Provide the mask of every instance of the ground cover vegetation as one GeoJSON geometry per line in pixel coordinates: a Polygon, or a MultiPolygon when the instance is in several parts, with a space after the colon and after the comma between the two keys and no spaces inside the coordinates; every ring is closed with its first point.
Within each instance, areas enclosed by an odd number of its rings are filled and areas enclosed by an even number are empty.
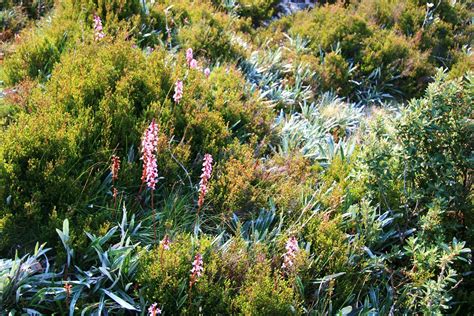
{"type": "Polygon", "coordinates": [[[473,182],[473,136],[474,60],[471,52],[473,8],[469,1],[382,0],[322,1],[312,8],[288,14],[275,0],[84,0],[36,1],[4,1],[0,10],[0,257],[0,314],[165,315],[335,315],[470,314],[472,309],[474,283],[471,250],[474,241],[473,182]]]}

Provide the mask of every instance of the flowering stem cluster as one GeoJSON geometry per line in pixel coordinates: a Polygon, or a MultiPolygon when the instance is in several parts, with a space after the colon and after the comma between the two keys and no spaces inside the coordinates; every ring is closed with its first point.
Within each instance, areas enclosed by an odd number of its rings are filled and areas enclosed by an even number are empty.
{"type": "Polygon", "coordinates": [[[191,274],[190,283],[190,289],[202,274],[204,270],[203,266],[203,262],[202,255],[199,253],[197,253],[192,264],[191,274]]]}
{"type": "Polygon", "coordinates": [[[161,315],[162,311],[157,305],[157,303],[153,303],[148,309],[149,316],[152,316],[161,315]]]}
{"type": "Polygon", "coordinates": [[[211,176],[213,159],[211,155],[209,154],[205,154],[204,158],[203,163],[202,173],[200,177],[201,178],[199,188],[198,209],[197,213],[199,214],[199,212],[203,205],[205,196],[207,194],[208,190],[208,186],[209,180],[211,176]]]}
{"type": "Polygon", "coordinates": [[[173,96],[175,103],[179,104],[183,96],[183,83],[181,80],[177,80],[175,84],[175,92],[173,96]]]}
{"type": "Polygon", "coordinates": [[[148,128],[145,130],[142,141],[142,146],[141,151],[142,155],[141,159],[143,162],[142,179],[142,187],[145,182],[147,186],[151,191],[151,205],[153,212],[154,238],[156,243],[156,219],[154,205],[154,192],[158,178],[157,164],[156,157],[156,153],[158,141],[158,128],[156,123],[154,119],[153,119],[148,128]]]}
{"type": "Polygon", "coordinates": [[[193,52],[192,48],[188,48],[186,51],[186,59],[188,66],[190,63],[193,59],[193,52]]]}
{"type": "Polygon", "coordinates": [[[160,243],[164,250],[169,250],[170,248],[170,246],[171,240],[170,240],[168,235],[165,235],[163,239],[163,240],[160,241],[160,243]]]}
{"type": "Polygon", "coordinates": [[[283,256],[283,260],[282,269],[287,271],[291,269],[293,267],[295,258],[296,258],[297,253],[299,250],[298,242],[295,236],[291,236],[288,240],[285,247],[286,251],[286,252],[283,256]]]}
{"type": "Polygon", "coordinates": [[[95,40],[98,41],[105,37],[105,35],[103,31],[103,28],[101,19],[99,16],[95,15],[93,19],[94,21],[95,40]]]}

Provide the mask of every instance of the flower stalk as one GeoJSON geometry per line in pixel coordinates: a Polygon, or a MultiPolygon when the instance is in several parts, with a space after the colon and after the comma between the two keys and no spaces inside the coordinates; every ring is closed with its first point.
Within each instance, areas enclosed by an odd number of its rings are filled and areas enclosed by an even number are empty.
{"type": "Polygon", "coordinates": [[[154,206],[154,191],[156,187],[158,180],[158,175],[156,154],[158,142],[158,128],[156,123],[154,119],[153,119],[148,128],[145,130],[142,141],[142,146],[141,151],[142,155],[141,159],[143,162],[142,178],[141,176],[142,184],[140,190],[141,191],[144,182],[151,191],[151,206],[153,214],[154,238],[156,244],[156,214],[154,206]]]}
{"type": "Polygon", "coordinates": [[[209,180],[211,176],[212,170],[212,166],[213,160],[212,155],[208,154],[205,154],[202,167],[202,173],[200,177],[201,178],[199,186],[199,190],[198,207],[197,213],[198,215],[204,203],[204,201],[205,197],[208,192],[208,186],[209,180]]]}

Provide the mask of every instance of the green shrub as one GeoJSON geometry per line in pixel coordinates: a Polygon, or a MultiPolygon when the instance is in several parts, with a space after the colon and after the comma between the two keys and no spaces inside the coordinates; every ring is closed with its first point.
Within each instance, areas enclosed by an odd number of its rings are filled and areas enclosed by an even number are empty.
{"type": "Polygon", "coordinates": [[[309,47],[316,53],[321,49],[327,52],[334,50],[339,46],[343,55],[347,58],[353,58],[358,59],[360,56],[364,39],[371,36],[372,31],[367,23],[363,18],[356,14],[349,14],[350,11],[339,5],[326,6],[318,7],[308,12],[297,13],[289,30],[290,33],[299,34],[310,39],[309,47]]]}
{"type": "Polygon", "coordinates": [[[80,28],[78,24],[73,21],[53,19],[51,22],[43,21],[41,29],[31,30],[21,35],[22,40],[13,54],[7,58],[4,64],[4,75],[6,83],[12,85],[28,78],[32,79],[39,78],[44,80],[48,78],[55,64],[59,61],[61,54],[74,44],[78,39],[80,35],[80,28]]]}
{"type": "Polygon", "coordinates": [[[351,93],[351,88],[348,82],[351,76],[350,72],[350,68],[349,64],[343,56],[335,52],[330,52],[324,56],[324,61],[320,67],[321,87],[325,91],[329,91],[333,90],[339,95],[347,95],[351,93]]]}
{"type": "Polygon", "coordinates": [[[217,314],[228,313],[228,285],[221,272],[222,262],[211,244],[210,240],[205,237],[195,240],[186,235],[179,235],[172,239],[169,250],[166,250],[161,246],[148,253],[142,258],[137,279],[140,293],[148,303],[158,302],[166,313],[177,314],[183,313],[194,314],[202,311],[211,314],[217,314]],[[194,257],[198,253],[203,256],[203,262],[204,272],[191,287],[190,283],[191,279],[190,274],[194,257]]]}
{"type": "Polygon", "coordinates": [[[400,1],[385,0],[381,1],[366,0],[350,4],[339,3],[330,5],[318,6],[311,10],[299,12],[272,23],[268,28],[260,31],[256,41],[259,45],[265,44],[274,47],[285,45],[291,51],[285,54],[287,58],[308,61],[320,80],[311,83],[322,91],[334,91],[362,103],[380,103],[390,99],[408,99],[412,97],[420,97],[438,66],[451,67],[463,46],[469,42],[468,32],[472,27],[466,14],[467,8],[465,4],[458,3],[451,5],[444,1],[428,10],[426,3],[408,0],[400,1]],[[306,44],[294,45],[296,38],[307,40],[306,44]],[[274,40],[266,42],[261,37],[267,38],[271,33],[276,36],[274,40]],[[283,36],[284,32],[290,34],[289,39],[283,36]],[[319,61],[311,57],[318,56],[319,61]]]}
{"type": "Polygon", "coordinates": [[[275,272],[273,274],[270,268],[270,262],[265,259],[253,265],[248,271],[245,282],[240,290],[240,294],[232,302],[234,309],[238,310],[240,314],[247,315],[288,315],[301,313],[300,306],[300,301],[291,284],[280,275],[275,272]]]}
{"type": "Polygon", "coordinates": [[[227,217],[234,213],[242,214],[266,206],[266,197],[262,193],[262,189],[259,189],[258,180],[258,176],[256,170],[257,162],[254,157],[252,147],[248,145],[242,145],[235,141],[225,153],[223,163],[216,166],[214,173],[213,180],[210,186],[209,199],[212,203],[214,209],[212,213],[223,214],[227,217]]]}
{"type": "Polygon", "coordinates": [[[426,54],[422,54],[412,47],[407,40],[402,37],[395,35],[393,32],[381,31],[373,34],[374,35],[366,40],[361,61],[361,70],[364,76],[368,76],[377,69],[380,69],[381,73],[379,80],[383,83],[389,83],[394,85],[405,95],[413,96],[420,95],[427,83],[426,79],[433,74],[434,69],[428,62],[426,54]]]}
{"type": "MultiPolygon", "coordinates": [[[[13,224],[11,233],[21,239],[22,234],[17,225],[30,219],[46,219],[55,208],[60,219],[66,214],[75,214],[76,204],[81,209],[95,199],[106,175],[112,152],[126,158],[130,154],[130,146],[139,147],[142,132],[152,117],[157,118],[160,128],[160,136],[158,160],[160,176],[164,177],[163,186],[171,186],[184,175],[183,168],[192,171],[199,168],[194,162],[195,157],[207,152],[219,158],[219,153],[237,137],[244,141],[250,135],[262,135],[269,130],[270,109],[263,106],[257,95],[245,92],[246,83],[238,71],[232,68],[216,67],[208,79],[198,70],[189,70],[182,57],[175,60],[174,73],[166,61],[169,55],[163,50],[158,50],[147,57],[142,51],[133,48],[130,42],[117,40],[114,44],[105,40],[101,43],[83,44],[80,50],[72,51],[62,56],[60,66],[54,69],[50,79],[43,88],[39,87],[33,90],[27,102],[34,108],[31,114],[24,113],[2,133],[1,168],[5,186],[2,195],[5,199],[11,195],[13,203],[4,209],[4,215],[14,212],[18,218],[17,224],[13,224]],[[179,78],[185,81],[184,96],[180,104],[176,105],[172,99],[174,83],[179,78]],[[31,122],[44,122],[37,126],[31,122]]],[[[130,167],[126,167],[120,185],[124,187],[140,185],[140,165],[132,159],[130,167]]],[[[31,229],[30,232],[40,236],[52,229],[31,229]]]]}
{"type": "Polygon", "coordinates": [[[150,15],[147,19],[146,24],[153,30],[159,30],[162,41],[167,43],[185,48],[191,47],[194,51],[195,56],[200,56],[209,59],[212,64],[219,60],[230,60],[243,55],[244,51],[237,45],[233,41],[233,31],[238,31],[243,28],[248,29],[248,23],[242,20],[233,19],[222,12],[217,11],[212,5],[211,1],[195,1],[191,7],[187,1],[181,0],[179,1],[167,1],[163,3],[158,2],[150,8],[150,15]],[[168,37],[167,26],[169,29],[169,34],[171,38],[168,37]]]}
{"type": "Polygon", "coordinates": [[[275,8],[279,1],[275,0],[239,0],[237,9],[238,13],[242,16],[251,18],[253,24],[256,25],[264,21],[271,19],[275,12],[275,8]]]}
{"type": "Polygon", "coordinates": [[[2,9],[0,12],[0,40],[4,42],[11,39],[16,34],[23,28],[25,27],[28,21],[28,17],[26,15],[22,10],[21,7],[14,7],[10,9],[2,9]]]}
{"type": "Polygon", "coordinates": [[[471,115],[473,94],[472,85],[472,74],[468,75],[464,81],[460,78],[448,82],[445,74],[439,72],[436,81],[428,87],[426,96],[422,99],[412,101],[397,126],[397,136],[402,146],[401,156],[404,161],[405,175],[405,180],[410,191],[417,193],[415,199],[422,203],[428,203],[435,198],[440,198],[450,201],[448,208],[468,215],[472,201],[468,198],[470,189],[467,178],[472,167],[470,159],[474,145],[470,136],[472,127],[467,118],[471,115]]]}
{"type": "Polygon", "coordinates": [[[88,0],[70,1],[66,1],[66,6],[70,6],[76,14],[85,15],[88,22],[92,25],[92,18],[94,14],[100,16],[104,22],[109,24],[121,20],[129,19],[135,15],[141,14],[142,10],[141,0],[88,0]]]}

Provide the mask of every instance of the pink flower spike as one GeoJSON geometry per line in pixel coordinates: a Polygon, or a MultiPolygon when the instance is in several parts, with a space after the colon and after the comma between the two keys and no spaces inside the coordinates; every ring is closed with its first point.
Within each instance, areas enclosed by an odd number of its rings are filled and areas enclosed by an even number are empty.
{"type": "Polygon", "coordinates": [[[190,63],[190,68],[193,69],[197,69],[198,67],[198,63],[196,59],[192,59],[190,63]]]}
{"type": "Polygon", "coordinates": [[[96,15],[94,15],[94,19],[93,17],[94,22],[95,40],[98,41],[105,37],[105,33],[104,35],[103,30],[102,22],[100,17],[96,15]]]}
{"type": "Polygon", "coordinates": [[[192,60],[193,60],[193,52],[192,48],[188,48],[186,52],[186,60],[188,65],[190,65],[192,60]]]}
{"type": "Polygon", "coordinates": [[[204,74],[206,77],[207,79],[210,75],[210,71],[211,72],[209,68],[205,68],[204,73],[204,74]]]}
{"type": "Polygon", "coordinates": [[[113,155],[112,158],[111,172],[112,174],[112,180],[117,180],[118,178],[118,172],[120,169],[120,158],[117,156],[113,155]]]}
{"type": "Polygon", "coordinates": [[[183,94],[183,83],[181,80],[177,80],[175,84],[175,92],[173,96],[174,101],[178,104],[179,104],[182,98],[183,94]]]}
{"type": "Polygon", "coordinates": [[[298,242],[295,236],[291,236],[288,240],[284,248],[288,251],[283,255],[283,260],[282,269],[288,270],[289,269],[293,266],[296,255],[299,250],[298,242]]]}
{"type": "Polygon", "coordinates": [[[141,158],[143,161],[142,182],[146,182],[148,187],[154,191],[156,184],[158,180],[158,175],[156,157],[156,153],[158,141],[158,128],[154,118],[146,130],[143,137],[142,142],[142,149],[141,147],[142,156],[141,158]]]}
{"type": "Polygon", "coordinates": [[[208,190],[208,183],[211,176],[213,159],[211,155],[209,154],[205,154],[203,162],[203,165],[199,189],[198,210],[201,208],[204,202],[205,195],[207,194],[208,190]]]}
{"type": "Polygon", "coordinates": [[[160,243],[162,246],[164,250],[169,250],[170,248],[170,244],[171,242],[168,236],[169,235],[165,235],[163,239],[160,243]]]}
{"type": "Polygon", "coordinates": [[[149,308],[148,311],[150,316],[162,315],[161,314],[162,312],[160,308],[157,307],[157,303],[153,303],[149,308]]]}
{"type": "Polygon", "coordinates": [[[200,277],[201,276],[203,271],[204,271],[203,266],[203,260],[201,254],[200,255],[199,253],[195,255],[195,258],[192,264],[191,274],[196,278],[200,277]]]}

